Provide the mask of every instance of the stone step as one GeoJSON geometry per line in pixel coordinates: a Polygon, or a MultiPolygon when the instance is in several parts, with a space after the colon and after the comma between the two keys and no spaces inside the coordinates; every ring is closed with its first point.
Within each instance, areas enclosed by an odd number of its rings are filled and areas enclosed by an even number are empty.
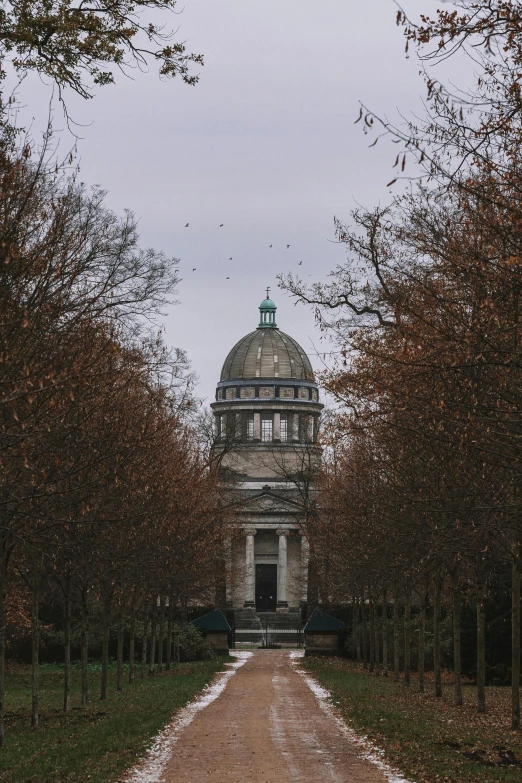
{"type": "Polygon", "coordinates": [[[238,610],[234,612],[234,620],[236,629],[250,630],[257,631],[261,631],[262,626],[259,618],[254,610],[238,610]]]}

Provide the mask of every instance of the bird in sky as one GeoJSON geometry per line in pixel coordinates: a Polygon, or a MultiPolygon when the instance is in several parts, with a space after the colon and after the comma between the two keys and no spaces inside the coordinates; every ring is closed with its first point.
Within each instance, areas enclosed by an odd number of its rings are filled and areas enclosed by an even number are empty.
{"type": "Polygon", "coordinates": [[[195,269],[194,267],[192,271],[196,271],[196,267],[195,269]]]}
{"type": "Polygon", "coordinates": [[[272,248],[272,244],[268,247],[272,248]]]}
{"type": "Polygon", "coordinates": [[[229,260],[232,260],[232,257],[230,257],[229,260]]]}
{"type": "Polygon", "coordinates": [[[220,224],[220,227],[223,227],[224,225],[225,224],[220,224]]]}
{"type": "Polygon", "coordinates": [[[187,222],[185,226],[185,227],[189,227],[189,223],[187,222]]]}
{"type": "Polygon", "coordinates": [[[225,278],[228,280],[231,278],[227,277],[225,278]]]}
{"type": "Polygon", "coordinates": [[[298,265],[302,265],[302,261],[300,261],[299,260],[298,265]]]}

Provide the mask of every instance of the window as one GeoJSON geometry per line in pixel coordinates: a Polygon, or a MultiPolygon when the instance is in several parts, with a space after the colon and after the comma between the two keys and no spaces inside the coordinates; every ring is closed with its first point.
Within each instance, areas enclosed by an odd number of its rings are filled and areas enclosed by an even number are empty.
{"type": "Polygon", "coordinates": [[[287,415],[282,414],[280,424],[280,438],[281,442],[288,442],[288,420],[287,415]]]}
{"type": "Polygon", "coordinates": [[[253,414],[247,414],[246,419],[246,440],[253,440],[254,436],[254,419],[253,414]]]}
{"type": "Polygon", "coordinates": [[[273,419],[271,414],[268,415],[264,414],[262,418],[261,426],[261,438],[263,442],[272,441],[273,435],[273,419]]]}

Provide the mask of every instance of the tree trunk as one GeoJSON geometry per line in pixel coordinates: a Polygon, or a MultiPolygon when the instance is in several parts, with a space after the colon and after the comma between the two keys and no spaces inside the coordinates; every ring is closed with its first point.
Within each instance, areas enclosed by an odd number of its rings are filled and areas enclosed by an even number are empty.
{"type": "Polygon", "coordinates": [[[364,599],[364,597],[361,597],[362,638],[363,658],[363,668],[366,670],[368,667],[368,653],[367,644],[366,621],[366,609],[364,599]]]}
{"type": "Polygon", "coordinates": [[[169,598],[168,614],[167,627],[166,650],[166,654],[165,665],[166,670],[171,670],[172,648],[172,637],[173,617],[173,613],[172,600],[173,599],[169,598]]]}
{"type": "Polygon", "coordinates": [[[352,597],[352,631],[350,635],[350,653],[353,661],[357,661],[357,635],[355,629],[357,621],[356,619],[357,615],[357,599],[354,597],[352,597]]]}
{"type": "Polygon", "coordinates": [[[158,672],[161,673],[163,669],[164,636],[165,630],[165,597],[161,595],[160,600],[159,632],[158,645],[158,672]]]}
{"type": "Polygon", "coordinates": [[[82,623],[81,628],[81,705],[85,707],[88,703],[88,634],[89,630],[88,623],[89,618],[88,613],[87,597],[82,595],[81,619],[82,623]]]}
{"type": "Polygon", "coordinates": [[[521,630],[521,549],[520,542],[517,542],[513,549],[512,580],[512,616],[511,620],[512,644],[512,729],[520,729],[520,685],[521,663],[521,650],[520,646],[521,630]]]}
{"type": "Polygon", "coordinates": [[[406,685],[410,685],[411,677],[411,631],[410,627],[411,605],[411,593],[409,588],[407,588],[405,597],[404,620],[404,677],[406,685]]]}
{"type": "Polygon", "coordinates": [[[399,613],[398,596],[398,592],[396,589],[394,592],[393,619],[393,638],[394,646],[393,644],[394,667],[394,681],[399,683],[400,677],[400,652],[399,648],[400,642],[399,613]]]}
{"type": "Polygon", "coordinates": [[[439,576],[435,581],[434,611],[433,620],[434,668],[434,685],[436,697],[442,697],[441,659],[440,634],[441,606],[442,580],[439,576]]]}
{"type": "Polygon", "coordinates": [[[381,671],[380,668],[380,634],[379,636],[380,626],[378,614],[378,602],[376,601],[373,608],[374,614],[374,618],[375,640],[374,644],[375,650],[375,670],[376,676],[380,676],[381,671]]]}
{"type": "Polygon", "coordinates": [[[476,607],[477,617],[477,708],[478,712],[482,713],[486,712],[485,674],[485,600],[483,586],[481,582],[477,589],[476,607]]]}
{"type": "Polygon", "coordinates": [[[373,597],[370,593],[369,600],[369,651],[370,653],[369,670],[371,674],[374,670],[375,658],[375,632],[374,628],[375,624],[374,619],[374,606],[373,597]]]}
{"type": "Polygon", "coordinates": [[[10,552],[3,537],[0,540],[0,748],[3,747],[5,739],[4,714],[5,708],[5,663],[6,641],[6,608],[7,586],[7,570],[10,552]]]}
{"type": "Polygon", "coordinates": [[[118,626],[117,649],[117,682],[116,687],[117,691],[121,691],[123,688],[123,658],[124,636],[124,629],[123,608],[120,606],[118,613],[118,626]]]}
{"type": "Polygon", "coordinates": [[[101,677],[100,700],[104,700],[107,698],[108,686],[108,661],[109,649],[110,627],[110,604],[108,601],[104,601],[102,621],[102,668],[101,677]]]}
{"type": "Polygon", "coordinates": [[[129,628],[129,671],[128,680],[129,684],[132,684],[134,680],[135,660],[135,619],[136,621],[135,612],[135,600],[132,601],[129,628]]]}
{"type": "Polygon", "coordinates": [[[156,640],[157,616],[157,599],[158,598],[154,597],[152,607],[151,634],[150,654],[149,669],[149,675],[154,675],[155,671],[156,640]]]}
{"type": "Polygon", "coordinates": [[[387,624],[387,594],[386,589],[383,594],[382,615],[382,636],[383,658],[383,676],[388,677],[388,647],[387,624]]]}
{"type": "Polygon", "coordinates": [[[360,607],[360,603],[359,599],[356,599],[356,655],[358,663],[362,662],[361,637],[361,626],[360,607]]]}
{"type": "Polygon", "coordinates": [[[69,572],[66,577],[65,583],[64,600],[64,688],[63,711],[67,714],[70,710],[71,669],[71,605],[72,601],[71,592],[71,576],[69,572]]]}
{"type": "Polygon", "coordinates": [[[462,706],[463,703],[461,667],[461,599],[459,590],[455,580],[453,588],[453,634],[454,680],[454,698],[455,706],[462,706]]]}
{"type": "Polygon", "coordinates": [[[40,574],[38,574],[32,586],[31,619],[31,636],[32,658],[32,698],[31,725],[34,729],[38,729],[39,715],[39,642],[40,634],[39,611],[39,591],[40,574]]]}
{"type": "Polygon", "coordinates": [[[143,628],[142,642],[141,665],[141,679],[144,680],[146,676],[147,649],[148,637],[148,609],[145,605],[144,611],[143,628]]]}
{"type": "Polygon", "coordinates": [[[424,586],[419,594],[419,625],[418,648],[418,689],[420,693],[424,693],[425,687],[425,635],[426,613],[426,604],[427,590],[424,586]]]}

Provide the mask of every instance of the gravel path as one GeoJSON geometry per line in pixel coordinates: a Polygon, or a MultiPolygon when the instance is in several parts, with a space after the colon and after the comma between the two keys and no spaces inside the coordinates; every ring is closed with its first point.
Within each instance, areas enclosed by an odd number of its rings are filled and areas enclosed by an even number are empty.
{"type": "MultiPolygon", "coordinates": [[[[166,783],[236,782],[247,783],[321,783],[326,780],[339,783],[397,783],[402,779],[386,773],[364,757],[363,749],[333,712],[313,693],[302,674],[296,671],[292,654],[286,651],[259,651],[254,653],[228,681],[222,693],[197,714],[180,732],[170,757],[156,779],[166,783]]],[[[144,776],[142,780],[153,780],[144,776]]]]}

